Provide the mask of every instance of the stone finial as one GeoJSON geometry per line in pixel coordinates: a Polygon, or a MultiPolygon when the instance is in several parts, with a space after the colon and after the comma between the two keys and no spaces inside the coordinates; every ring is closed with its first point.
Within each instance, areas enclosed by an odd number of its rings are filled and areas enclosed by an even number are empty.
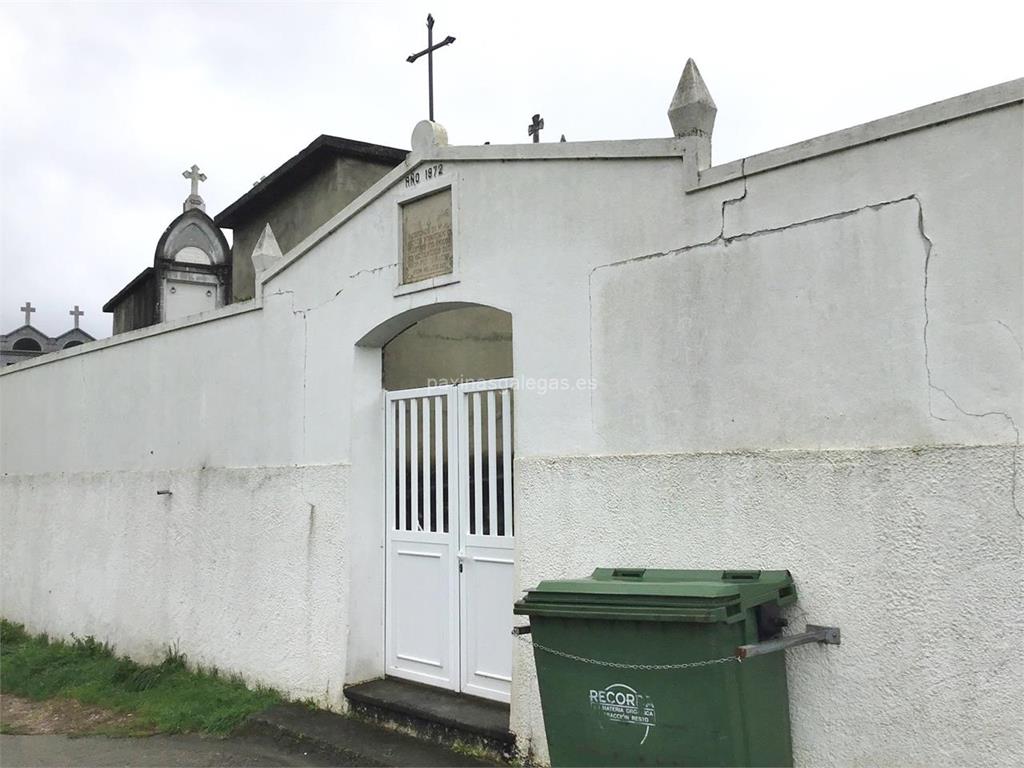
{"type": "Polygon", "coordinates": [[[675,137],[693,136],[702,136],[710,139],[713,131],[717,108],[693,59],[687,61],[668,110],[668,114],[675,137]]]}
{"type": "Polygon", "coordinates": [[[445,146],[449,143],[446,130],[441,124],[426,120],[421,120],[414,128],[411,139],[412,151],[417,154],[429,155],[435,147],[445,146]]]}
{"type": "Polygon", "coordinates": [[[695,163],[694,173],[711,166],[712,133],[717,112],[717,108],[695,63],[692,58],[687,61],[668,110],[668,115],[675,137],[690,138],[694,145],[689,153],[695,163]]]}
{"type": "Polygon", "coordinates": [[[267,223],[251,255],[251,259],[256,273],[258,274],[268,269],[284,256],[269,223],[267,223]]]}

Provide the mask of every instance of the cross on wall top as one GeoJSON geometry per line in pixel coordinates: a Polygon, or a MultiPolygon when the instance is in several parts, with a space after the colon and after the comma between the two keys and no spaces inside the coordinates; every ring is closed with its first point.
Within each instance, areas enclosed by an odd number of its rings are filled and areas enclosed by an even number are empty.
{"type": "Polygon", "coordinates": [[[74,320],[74,325],[75,329],[79,329],[79,318],[85,314],[85,312],[80,310],[79,305],[75,305],[73,310],[69,311],[69,315],[73,316],[74,320]]]}
{"type": "Polygon", "coordinates": [[[32,307],[32,306],[30,301],[26,301],[25,305],[19,309],[25,314],[25,325],[31,325],[31,314],[37,311],[36,308],[32,307]]]}
{"type": "Polygon", "coordinates": [[[544,121],[539,114],[535,114],[532,118],[532,122],[528,127],[528,135],[533,137],[533,143],[539,143],[540,137],[540,132],[544,127],[544,121]]]}
{"type": "Polygon", "coordinates": [[[430,122],[434,122],[433,87],[433,51],[434,51],[455,42],[455,37],[451,36],[446,37],[443,41],[435,45],[433,43],[432,31],[434,24],[434,18],[429,13],[426,24],[428,32],[428,47],[420,52],[411,55],[407,57],[407,62],[412,63],[424,55],[427,55],[428,65],[428,113],[430,122]]]}

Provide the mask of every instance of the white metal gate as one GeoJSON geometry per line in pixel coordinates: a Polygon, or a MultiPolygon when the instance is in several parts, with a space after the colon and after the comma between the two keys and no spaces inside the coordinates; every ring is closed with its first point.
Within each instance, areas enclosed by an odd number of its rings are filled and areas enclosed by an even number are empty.
{"type": "Polygon", "coordinates": [[[512,496],[513,420],[511,380],[497,380],[386,393],[386,603],[385,636],[388,674],[502,701],[510,699],[513,583],[514,518],[512,496]]]}

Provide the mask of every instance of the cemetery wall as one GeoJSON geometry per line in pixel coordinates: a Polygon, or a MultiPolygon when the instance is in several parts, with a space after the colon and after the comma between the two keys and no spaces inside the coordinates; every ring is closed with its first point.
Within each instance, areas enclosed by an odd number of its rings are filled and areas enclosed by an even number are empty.
{"type": "MultiPolygon", "coordinates": [[[[382,673],[383,559],[380,346],[416,319],[459,306],[486,305],[511,313],[514,364],[518,587],[607,565],[791,568],[802,596],[792,622],[836,623],[844,630],[843,647],[798,649],[789,657],[795,746],[799,764],[902,763],[926,753],[947,764],[1013,764],[1020,754],[1024,666],[1009,641],[1020,634],[1022,318],[1022,84],[1018,81],[694,175],[679,140],[500,147],[438,147],[408,160],[263,273],[255,304],[227,310],[216,319],[131,334],[0,372],[4,615],[56,633],[89,631],[142,655],[173,638],[200,659],[341,707],[338,684],[382,673]],[[451,183],[455,272],[446,285],[417,293],[398,289],[398,204],[451,183]],[[408,185],[415,164],[444,165],[444,176],[408,185]]],[[[511,721],[523,748],[547,758],[531,658],[517,655],[511,721]]]]}
{"type": "MultiPolygon", "coordinates": [[[[1024,711],[1018,695],[1024,673],[1012,642],[1023,631],[1021,428],[1024,418],[1021,335],[1024,306],[1022,112],[1019,100],[1009,106],[734,180],[721,209],[720,231],[673,249],[600,266],[590,273],[593,444],[590,455],[518,455],[520,584],[578,575],[600,566],[792,569],[801,599],[790,615],[794,631],[809,623],[841,626],[842,648],[803,648],[788,653],[795,755],[799,765],[908,764],[921,760],[950,765],[1017,764],[1024,711]],[[587,546],[567,546],[568,535],[587,546]]],[[[544,758],[542,718],[528,651],[517,655],[513,717],[519,740],[544,758]]]]}

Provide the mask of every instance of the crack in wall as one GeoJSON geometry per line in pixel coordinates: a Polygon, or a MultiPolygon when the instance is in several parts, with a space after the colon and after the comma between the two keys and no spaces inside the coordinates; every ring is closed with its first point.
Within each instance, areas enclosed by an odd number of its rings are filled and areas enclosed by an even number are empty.
{"type": "Polygon", "coordinates": [[[308,380],[308,317],[309,313],[320,309],[336,300],[343,293],[344,288],[337,290],[332,297],[318,304],[302,309],[295,309],[295,290],[282,289],[274,292],[265,294],[263,298],[267,298],[286,295],[290,297],[290,310],[294,316],[302,317],[303,326],[302,406],[302,457],[304,463],[307,456],[307,436],[308,402],[307,390],[308,380]]]}
{"type": "Polygon", "coordinates": [[[741,160],[741,168],[740,172],[743,182],[743,192],[739,197],[733,198],[723,199],[721,206],[721,227],[718,240],[725,238],[726,212],[728,206],[734,205],[746,199],[748,191],[748,178],[745,172],[746,157],[741,160]]]}
{"type": "Polygon", "coordinates": [[[994,320],[998,325],[1005,329],[1012,339],[1020,352],[1021,359],[1024,359],[1024,346],[1010,327],[1004,322],[1000,320],[994,320]]]}
{"type": "Polygon", "coordinates": [[[376,274],[385,270],[397,268],[397,263],[389,263],[381,266],[370,268],[361,269],[349,275],[349,279],[353,279],[362,275],[367,274],[371,275],[376,274]]]}
{"type": "MultiPolygon", "coordinates": [[[[928,295],[931,263],[934,245],[926,230],[923,203],[916,195],[911,195],[918,207],[918,226],[919,234],[925,246],[925,255],[923,273],[923,308],[925,320],[923,330],[924,361],[928,388],[928,411],[930,417],[940,421],[949,421],[934,413],[932,392],[940,393],[959,413],[969,417],[982,419],[992,416],[1000,417],[1007,422],[1015,436],[1014,448],[1011,459],[1011,504],[1016,515],[1024,520],[1017,498],[1018,464],[1021,441],[1020,429],[1014,419],[1008,412],[999,410],[979,411],[970,411],[961,406],[948,390],[935,383],[930,363],[929,330],[931,321],[928,295]]],[[[996,322],[1010,330],[1001,320],[996,322]]],[[[1010,332],[1016,342],[1016,337],[1010,332]]]]}
{"type": "MultiPolygon", "coordinates": [[[[1018,467],[1021,442],[1020,429],[1013,417],[1006,411],[996,410],[977,412],[968,410],[961,406],[948,390],[935,383],[931,366],[931,355],[928,336],[931,322],[928,294],[931,261],[934,245],[926,230],[923,203],[916,193],[840,211],[784,225],[725,236],[726,214],[727,208],[746,199],[748,192],[747,178],[744,174],[744,189],[740,196],[723,200],[721,207],[721,226],[719,235],[707,241],[664,252],[653,253],[596,266],[590,272],[588,279],[588,301],[591,320],[589,339],[590,377],[594,378],[593,332],[593,278],[597,271],[669,256],[678,256],[697,249],[718,245],[727,247],[732,243],[798,228],[846,218],[868,210],[876,211],[892,205],[913,201],[918,209],[918,233],[924,243],[925,253],[923,269],[923,308],[924,316],[923,339],[924,364],[928,389],[928,413],[930,418],[945,422],[950,420],[935,414],[933,407],[933,392],[941,393],[960,414],[974,418],[1001,417],[1009,425],[1015,436],[1013,447],[1011,477],[1011,504],[1015,514],[1024,520],[1017,498],[1018,467]]],[[[596,436],[601,437],[601,431],[595,421],[594,404],[594,391],[590,392],[591,426],[596,436]]],[[[1008,326],[1000,320],[995,321],[1007,330],[1024,354],[1024,348],[1008,326]]]]}

